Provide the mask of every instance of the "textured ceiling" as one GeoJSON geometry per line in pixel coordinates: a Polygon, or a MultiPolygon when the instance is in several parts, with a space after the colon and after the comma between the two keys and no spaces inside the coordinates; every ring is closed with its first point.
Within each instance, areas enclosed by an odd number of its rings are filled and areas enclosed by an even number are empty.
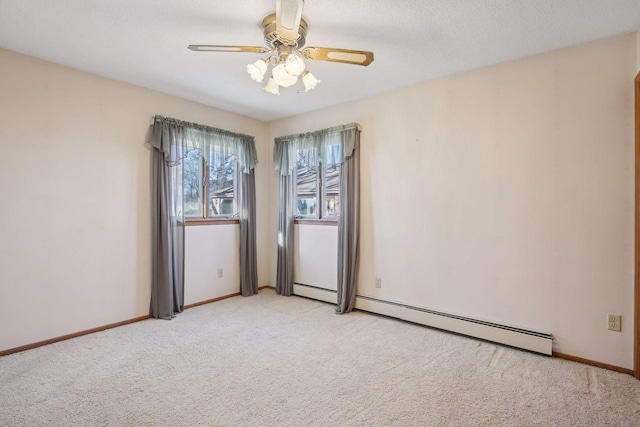
{"type": "Polygon", "coordinates": [[[376,60],[367,67],[307,60],[307,66],[322,82],[315,90],[305,93],[301,84],[281,90],[280,97],[268,94],[246,74],[246,64],[264,56],[250,53],[206,53],[187,50],[189,44],[263,45],[261,20],[275,9],[275,0],[0,0],[0,47],[40,58],[117,80],[149,88],[266,121],[310,111],[429,80],[556,49],[637,30],[640,23],[640,0],[628,0],[306,0],[303,15],[308,24],[307,46],[372,50],[376,60]]]}

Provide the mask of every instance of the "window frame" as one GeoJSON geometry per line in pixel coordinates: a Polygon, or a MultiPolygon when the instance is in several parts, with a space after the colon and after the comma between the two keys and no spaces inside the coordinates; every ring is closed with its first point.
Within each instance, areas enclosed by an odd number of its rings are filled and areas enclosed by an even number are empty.
{"type": "MultiPolygon", "coordinates": [[[[202,176],[200,177],[202,184],[202,195],[200,216],[184,216],[186,226],[216,225],[231,224],[239,224],[238,213],[226,216],[222,215],[208,217],[209,199],[209,181],[210,169],[206,158],[199,154],[200,169],[202,172],[202,176]]],[[[234,167],[236,170],[234,174],[234,198],[237,204],[237,163],[234,167]]]]}
{"type": "MultiPolygon", "coordinates": [[[[323,216],[325,199],[324,191],[324,185],[323,180],[325,176],[323,162],[319,162],[317,167],[316,176],[316,187],[317,213],[317,217],[312,217],[296,216],[294,213],[294,224],[314,225],[333,226],[337,226],[338,222],[339,216],[323,216]]],[[[297,204],[297,175],[294,184],[294,192],[297,204]]]]}

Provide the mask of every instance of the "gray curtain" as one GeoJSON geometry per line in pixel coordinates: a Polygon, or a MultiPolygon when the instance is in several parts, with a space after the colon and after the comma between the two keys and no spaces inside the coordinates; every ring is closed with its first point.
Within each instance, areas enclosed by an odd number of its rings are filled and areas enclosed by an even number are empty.
{"type": "Polygon", "coordinates": [[[180,132],[177,128],[168,132],[163,140],[162,130],[153,126],[150,142],[152,150],[152,276],[150,310],[150,316],[154,318],[170,319],[183,310],[184,292],[184,214],[182,193],[172,184],[182,177],[182,167],[174,162],[170,161],[170,157],[179,158],[184,147],[180,142],[180,132]]]}
{"type": "Polygon", "coordinates": [[[279,212],[278,233],[277,267],[276,288],[276,293],[286,296],[290,296],[293,292],[293,241],[294,207],[295,200],[294,189],[294,184],[295,174],[280,175],[279,180],[279,204],[280,208],[279,212]]]}
{"type": "MultiPolygon", "coordinates": [[[[337,290],[337,303],[336,314],[342,314],[352,311],[355,303],[357,288],[359,259],[360,199],[359,148],[356,148],[350,157],[346,158],[340,168],[340,212],[338,230],[338,267],[337,290]]],[[[359,131],[355,137],[359,139],[359,131]]]]}
{"type": "Polygon", "coordinates": [[[256,244],[256,209],[255,176],[254,171],[252,168],[249,174],[239,171],[238,176],[238,203],[239,221],[240,241],[239,245],[240,249],[239,265],[240,271],[240,291],[243,296],[250,296],[258,293],[257,265],[256,244]]]}
{"type": "Polygon", "coordinates": [[[210,151],[236,155],[241,178],[239,182],[240,211],[241,249],[241,285],[243,296],[250,289],[253,293],[257,293],[256,240],[255,235],[255,183],[253,172],[257,160],[254,137],[197,124],[155,115],[147,143],[152,149],[152,274],[150,316],[154,318],[170,319],[183,310],[184,298],[184,231],[183,176],[182,161],[188,149],[197,148],[206,160],[210,151]]]}
{"type": "Polygon", "coordinates": [[[359,182],[359,146],[361,126],[355,122],[345,125],[324,129],[319,131],[275,138],[273,155],[275,168],[280,173],[280,201],[278,237],[278,252],[276,289],[279,294],[290,295],[293,291],[293,231],[295,196],[294,192],[295,180],[294,168],[299,157],[302,156],[308,165],[315,166],[322,162],[325,167],[341,163],[340,184],[340,204],[338,258],[338,280],[337,284],[338,306],[335,313],[342,314],[351,311],[354,307],[357,290],[357,280],[359,260],[359,203],[360,197],[359,182]],[[332,156],[327,154],[334,152],[328,148],[340,144],[340,156],[332,156]]]}

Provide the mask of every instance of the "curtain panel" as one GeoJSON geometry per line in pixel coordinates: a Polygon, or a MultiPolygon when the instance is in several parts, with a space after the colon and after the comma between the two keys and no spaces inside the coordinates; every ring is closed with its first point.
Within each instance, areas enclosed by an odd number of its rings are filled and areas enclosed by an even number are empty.
{"type": "Polygon", "coordinates": [[[357,291],[357,280],[359,257],[359,200],[360,196],[359,163],[359,147],[361,126],[355,122],[346,125],[334,127],[318,131],[275,138],[273,157],[276,171],[280,173],[280,185],[276,289],[279,294],[291,295],[293,291],[293,257],[295,193],[295,172],[296,162],[302,160],[307,166],[316,167],[321,163],[325,167],[331,167],[340,164],[340,204],[341,208],[338,231],[338,266],[337,289],[338,301],[337,314],[343,314],[353,310],[357,291]],[[336,151],[330,148],[338,144],[341,149],[336,151]]]}
{"type": "MultiPolygon", "coordinates": [[[[152,282],[150,304],[150,316],[154,318],[170,319],[183,310],[184,282],[184,221],[181,194],[172,190],[172,183],[176,176],[181,177],[182,171],[180,167],[170,167],[165,159],[165,155],[153,146],[152,151],[152,193],[151,197],[152,215],[152,282]]],[[[181,147],[174,147],[175,151],[181,147]]]]}
{"type": "Polygon", "coordinates": [[[170,319],[183,310],[184,298],[184,208],[182,189],[183,181],[182,161],[186,155],[188,149],[199,149],[200,155],[206,159],[209,153],[213,151],[236,156],[240,178],[238,179],[240,236],[240,270],[249,272],[241,278],[241,291],[243,295],[251,295],[257,292],[257,272],[255,222],[255,183],[253,170],[258,161],[255,146],[254,137],[198,124],[156,115],[153,120],[147,143],[152,149],[152,276],[150,316],[154,318],[170,319]]]}
{"type": "Polygon", "coordinates": [[[357,291],[359,256],[360,210],[360,187],[359,148],[356,148],[350,157],[346,158],[340,169],[340,191],[339,195],[341,207],[338,226],[338,256],[337,301],[336,313],[341,314],[349,312],[353,310],[355,303],[357,291]]]}
{"type": "Polygon", "coordinates": [[[242,296],[250,296],[258,293],[257,262],[256,223],[256,207],[255,174],[253,169],[248,173],[238,172],[238,209],[240,238],[239,251],[240,281],[240,292],[242,296]]]}
{"type": "Polygon", "coordinates": [[[295,196],[294,192],[295,182],[295,174],[279,175],[279,207],[278,230],[277,264],[276,281],[276,292],[281,295],[288,296],[292,295],[293,291],[293,280],[294,262],[293,258],[294,218],[295,196]]]}

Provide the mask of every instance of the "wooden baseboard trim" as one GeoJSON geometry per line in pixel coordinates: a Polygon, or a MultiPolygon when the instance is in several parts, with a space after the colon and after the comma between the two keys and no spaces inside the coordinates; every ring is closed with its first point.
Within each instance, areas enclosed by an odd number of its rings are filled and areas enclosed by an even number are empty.
{"type": "MultiPolygon", "coordinates": [[[[184,306],[184,309],[188,309],[203,305],[204,305],[234,297],[239,296],[242,294],[238,292],[239,293],[235,293],[231,294],[200,302],[191,304],[184,306]]],[[[268,288],[276,290],[274,289],[276,288],[269,286],[263,286],[258,288],[258,290],[260,290],[268,288]]]]}
{"type": "Polygon", "coordinates": [[[634,354],[633,358],[634,362],[635,378],[640,380],[640,72],[636,76],[634,84],[634,99],[635,103],[634,108],[635,136],[635,171],[634,182],[635,186],[634,215],[634,345],[634,354]]]}
{"type": "Polygon", "coordinates": [[[204,305],[223,300],[242,295],[239,293],[234,293],[227,295],[208,300],[195,303],[184,306],[184,309],[190,309],[199,306],[204,305]]]}
{"type": "Polygon", "coordinates": [[[553,352],[551,356],[562,359],[581,363],[601,368],[618,372],[631,375],[632,377],[634,374],[634,370],[621,367],[604,363],[582,358],[557,352],[553,352]]]}
{"type": "Polygon", "coordinates": [[[148,315],[135,318],[102,326],[54,338],[49,339],[26,345],[6,350],[0,351],[0,357],[3,356],[28,350],[62,341],[86,335],[129,324],[149,319],[148,315]]]}

